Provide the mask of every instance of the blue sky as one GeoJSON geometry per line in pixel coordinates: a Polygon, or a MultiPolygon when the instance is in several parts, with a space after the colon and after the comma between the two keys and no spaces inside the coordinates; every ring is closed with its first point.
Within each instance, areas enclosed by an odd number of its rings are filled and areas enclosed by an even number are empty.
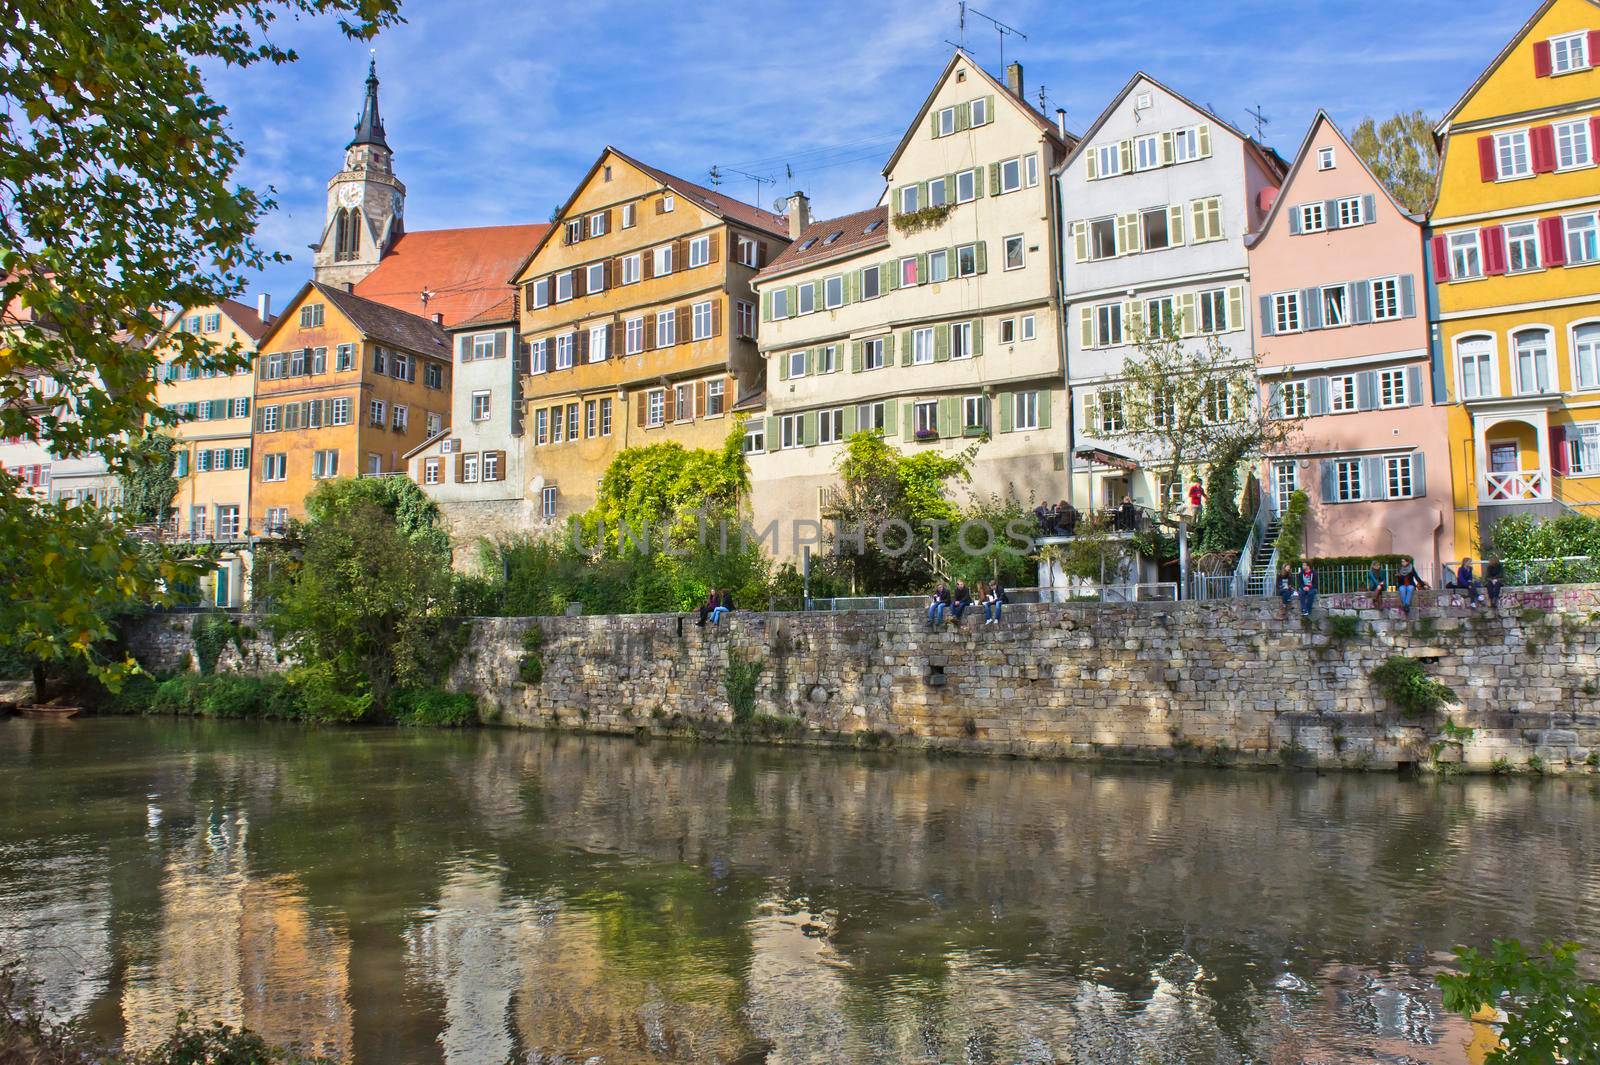
{"type": "MultiPolygon", "coordinates": [[[[807,192],[821,217],[860,209],[877,201],[883,163],[947,59],[957,32],[957,4],[911,0],[653,4],[604,0],[588,4],[508,3],[491,0],[407,0],[406,22],[376,40],[383,114],[398,176],[407,185],[407,226],[416,229],[548,220],[606,143],[703,184],[713,163],[778,179],[760,190],[763,207],[795,186],[807,192]]],[[[1007,40],[1005,56],[1024,62],[1027,96],[1045,86],[1050,108],[1065,107],[1072,130],[1082,132],[1135,70],[1143,69],[1245,129],[1257,104],[1271,119],[1264,138],[1287,156],[1294,151],[1319,105],[1347,128],[1364,116],[1421,108],[1435,116],[1451,104],[1531,12],[1537,0],[988,0],[979,8],[1028,34],[1007,40]]],[[[274,186],[280,207],[262,223],[262,244],[295,255],[295,262],[269,270],[260,281],[279,307],[309,274],[308,246],[321,232],[325,181],[337,170],[359,109],[369,45],[344,40],[331,20],[282,23],[273,36],[302,56],[293,66],[212,71],[211,84],[248,151],[239,177],[257,189],[274,186]]],[[[967,49],[994,72],[1000,68],[999,36],[981,19],[968,14],[967,49]]],[[[722,189],[754,202],[756,185],[732,175],[722,189]]]]}

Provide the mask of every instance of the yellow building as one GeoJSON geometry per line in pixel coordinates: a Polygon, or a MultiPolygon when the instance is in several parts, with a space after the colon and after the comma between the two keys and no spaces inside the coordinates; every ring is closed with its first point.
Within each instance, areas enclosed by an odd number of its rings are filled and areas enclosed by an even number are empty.
{"type": "Polygon", "coordinates": [[[1600,515],[1600,156],[1600,3],[1594,0],[1546,0],[1435,128],[1442,152],[1438,194],[1431,216],[1430,264],[1436,285],[1436,347],[1450,392],[1456,542],[1461,553],[1470,553],[1482,529],[1502,515],[1528,511],[1553,514],[1575,506],[1600,515]]]}
{"type": "Polygon", "coordinates": [[[520,333],[528,348],[523,431],[528,498],[539,500],[539,517],[550,522],[590,508],[600,479],[619,450],[671,440],[688,447],[716,448],[724,439],[737,404],[760,405],[765,369],[755,343],[757,302],[750,283],[756,272],[789,245],[786,219],[650,167],[608,147],[596,161],[516,277],[521,293],[520,333]]]}

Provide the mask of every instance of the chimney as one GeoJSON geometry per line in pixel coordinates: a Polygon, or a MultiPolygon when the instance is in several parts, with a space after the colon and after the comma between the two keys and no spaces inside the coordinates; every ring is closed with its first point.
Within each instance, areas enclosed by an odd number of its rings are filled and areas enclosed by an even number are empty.
{"type": "Polygon", "coordinates": [[[263,323],[271,322],[271,296],[267,293],[262,293],[258,295],[257,308],[258,316],[263,323]]]}
{"type": "Polygon", "coordinates": [[[1023,69],[1020,62],[1014,61],[1006,65],[1005,72],[1005,83],[1010,92],[1019,99],[1023,97],[1023,69]]]}
{"type": "Polygon", "coordinates": [[[789,233],[791,240],[799,239],[800,234],[812,223],[808,197],[802,192],[796,192],[790,197],[788,212],[788,221],[789,233]]]}
{"type": "Polygon", "coordinates": [[[438,325],[443,326],[443,312],[435,312],[432,316],[433,322],[438,325]]]}
{"type": "Polygon", "coordinates": [[[1055,114],[1057,130],[1062,140],[1065,141],[1070,137],[1067,127],[1067,115],[1065,109],[1057,107],[1055,114]]]}

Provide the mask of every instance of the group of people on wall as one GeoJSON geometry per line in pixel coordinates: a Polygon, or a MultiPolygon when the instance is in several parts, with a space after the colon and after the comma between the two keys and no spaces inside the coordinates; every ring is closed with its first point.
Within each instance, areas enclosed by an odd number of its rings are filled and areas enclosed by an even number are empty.
{"type": "MultiPolygon", "coordinates": [[[[1468,605],[1475,610],[1485,606],[1497,611],[1504,584],[1504,564],[1496,557],[1492,557],[1483,564],[1481,578],[1470,557],[1462,560],[1445,584],[1445,588],[1464,594],[1468,605]]],[[[1428,586],[1415,567],[1412,556],[1403,556],[1392,577],[1378,560],[1371,561],[1367,574],[1367,588],[1372,609],[1382,609],[1385,592],[1393,587],[1405,616],[1410,616],[1416,591],[1428,586]]],[[[1293,603],[1298,603],[1302,618],[1310,618],[1318,592],[1318,575],[1310,560],[1303,560],[1298,570],[1286,562],[1279,571],[1276,588],[1286,617],[1293,603]]]]}
{"type": "Polygon", "coordinates": [[[975,603],[981,603],[985,625],[1000,623],[1004,605],[1009,601],[1005,590],[999,581],[979,582],[976,597],[965,580],[957,580],[953,587],[946,581],[941,581],[930,595],[927,615],[930,628],[936,628],[946,621],[959,628],[964,615],[975,603]]]}

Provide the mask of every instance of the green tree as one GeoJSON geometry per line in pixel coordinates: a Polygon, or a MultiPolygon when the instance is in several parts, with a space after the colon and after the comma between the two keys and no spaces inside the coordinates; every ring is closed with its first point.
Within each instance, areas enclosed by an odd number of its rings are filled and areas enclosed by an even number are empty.
{"type": "Polygon", "coordinates": [[[122,492],[121,515],[134,524],[165,524],[172,512],[172,503],[178,488],[178,480],[174,474],[173,457],[174,439],[164,434],[151,432],[138,438],[130,447],[126,463],[118,476],[122,492]]]}
{"type": "Polygon", "coordinates": [[[367,501],[379,507],[392,518],[398,533],[428,551],[448,557],[450,550],[449,535],[442,525],[442,516],[437,504],[407,477],[363,477],[334,479],[322,482],[305,500],[308,520],[314,523],[329,520],[361,501],[367,501]]]}
{"type": "Polygon", "coordinates": [[[641,537],[648,527],[654,535],[665,526],[678,535],[692,531],[697,538],[699,515],[713,522],[737,521],[742,500],[747,496],[749,485],[748,467],[742,449],[744,430],[742,417],[736,419],[719,450],[689,449],[674,441],[624,450],[614,458],[601,480],[596,504],[582,522],[591,532],[603,525],[609,545],[617,544],[624,525],[641,537]]]}
{"type": "MultiPolygon", "coordinates": [[[[9,4],[0,25],[0,310],[0,434],[38,441],[63,460],[99,453],[120,473],[128,464],[130,444],[149,426],[171,425],[175,417],[155,402],[155,346],[168,308],[196,306],[241,293],[251,273],[270,259],[252,239],[259,218],[272,202],[235,181],[243,146],[229,133],[226,111],[207,92],[202,67],[291,62],[296,56],[267,38],[276,18],[333,15],[346,35],[365,38],[398,19],[396,0],[194,0],[135,4],[66,0],[9,4]],[[33,379],[51,377],[62,387],[47,397],[33,392],[33,379]]],[[[52,660],[75,655],[113,684],[127,664],[98,659],[92,649],[108,632],[104,623],[84,623],[87,602],[123,607],[159,597],[173,579],[122,535],[117,523],[34,500],[14,476],[0,472],[0,532],[7,589],[0,601],[0,630],[52,660]]],[[[174,336],[180,365],[233,369],[241,356],[189,333],[174,336]]]]}
{"type": "Polygon", "coordinates": [[[1431,120],[1419,110],[1395,115],[1379,123],[1374,117],[1364,118],[1351,135],[1351,145],[1395,198],[1411,212],[1422,216],[1430,210],[1436,191],[1439,158],[1431,120]]]}
{"type": "Polygon", "coordinates": [[[1487,955],[1471,948],[1458,948],[1456,961],[1461,971],[1437,975],[1445,1007],[1472,1021],[1486,1008],[1503,1010],[1507,1017],[1500,1029],[1500,1045],[1487,1056],[1487,1065],[1543,1065],[1554,1062],[1591,1061],[1595,1048],[1600,1047],[1600,985],[1583,980],[1577,973],[1580,944],[1545,942],[1540,952],[1530,953],[1519,940],[1495,940],[1487,955]]]}

